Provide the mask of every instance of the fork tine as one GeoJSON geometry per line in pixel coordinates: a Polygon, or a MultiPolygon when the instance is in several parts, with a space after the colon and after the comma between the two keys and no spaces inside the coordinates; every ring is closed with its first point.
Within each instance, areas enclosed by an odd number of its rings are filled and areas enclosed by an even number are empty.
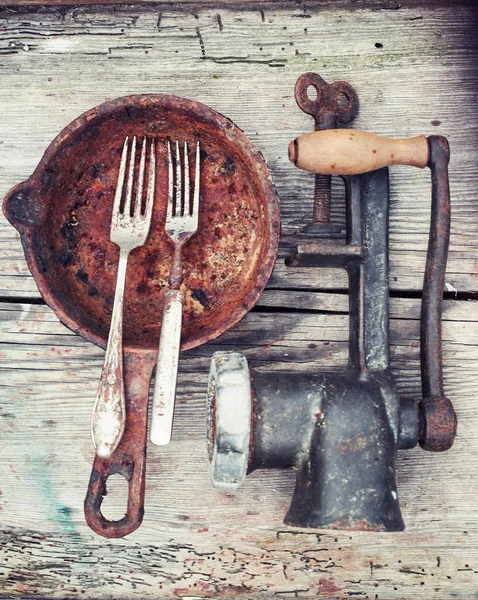
{"type": "Polygon", "coordinates": [[[191,206],[190,201],[190,178],[189,169],[188,146],[186,141],[184,144],[184,194],[182,200],[181,212],[181,216],[184,216],[185,214],[190,215],[191,206]]]}
{"type": "Polygon", "coordinates": [[[155,181],[155,168],[156,164],[155,151],[155,144],[154,139],[151,141],[150,152],[150,161],[148,175],[148,184],[146,200],[145,205],[144,218],[146,222],[150,222],[154,203],[155,181]]]}
{"type": "Polygon", "coordinates": [[[141,215],[142,211],[142,199],[144,183],[145,160],[146,156],[146,140],[147,142],[146,135],[143,140],[141,155],[139,172],[138,181],[138,186],[136,194],[136,198],[134,203],[133,212],[133,216],[137,216],[141,215]]]}
{"type": "Polygon", "coordinates": [[[198,140],[196,150],[195,178],[192,216],[195,217],[196,227],[198,222],[199,205],[200,185],[200,144],[198,140]]]}
{"type": "Polygon", "coordinates": [[[174,195],[174,184],[173,163],[171,146],[169,139],[167,144],[168,150],[168,194],[167,217],[171,219],[173,215],[174,195]]]}
{"type": "Polygon", "coordinates": [[[125,175],[125,171],[127,155],[128,151],[129,139],[130,138],[126,137],[123,148],[120,166],[114,200],[113,209],[113,216],[117,215],[120,211],[122,195],[125,175]]]}
{"type": "Polygon", "coordinates": [[[175,210],[174,215],[183,214],[183,205],[182,186],[181,163],[181,159],[180,152],[179,143],[180,142],[176,141],[176,183],[175,206],[175,210]],[[178,205],[178,200],[179,202],[179,208],[178,205]]]}
{"type": "Polygon", "coordinates": [[[125,203],[124,205],[123,214],[127,215],[127,216],[131,215],[131,204],[133,183],[134,169],[136,149],[136,136],[134,136],[132,141],[130,158],[127,183],[125,203]]]}

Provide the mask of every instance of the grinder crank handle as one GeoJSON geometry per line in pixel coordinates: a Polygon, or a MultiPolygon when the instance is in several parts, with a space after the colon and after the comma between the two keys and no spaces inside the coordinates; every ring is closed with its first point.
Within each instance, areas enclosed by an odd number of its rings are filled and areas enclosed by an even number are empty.
{"type": "Polygon", "coordinates": [[[389,139],[366,132],[347,129],[317,131],[299,136],[289,146],[289,159],[299,168],[317,173],[341,175],[354,175],[396,164],[430,168],[432,181],[432,200],[429,239],[422,296],[420,349],[421,357],[422,395],[419,418],[419,441],[423,449],[434,451],[444,451],[452,446],[456,434],[457,420],[452,402],[444,395],[442,361],[442,304],[450,231],[450,197],[448,175],[448,165],[450,153],[447,139],[441,136],[421,136],[405,139],[389,139]]]}
{"type": "Polygon", "coordinates": [[[428,164],[432,177],[432,200],[429,238],[422,296],[420,344],[422,391],[422,401],[420,405],[420,423],[419,442],[423,449],[433,451],[444,451],[449,449],[453,444],[457,429],[457,418],[452,402],[444,395],[442,361],[442,301],[450,233],[450,196],[448,174],[450,151],[447,139],[441,136],[431,136],[427,138],[430,150],[428,164]]]}

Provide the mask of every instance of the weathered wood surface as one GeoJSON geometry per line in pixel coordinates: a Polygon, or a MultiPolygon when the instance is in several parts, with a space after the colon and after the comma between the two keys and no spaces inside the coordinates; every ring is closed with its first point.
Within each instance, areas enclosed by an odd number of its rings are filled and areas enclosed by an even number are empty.
{"type": "MultiPolygon", "coordinates": [[[[435,7],[449,4],[448,0],[389,0],[307,0],[293,0],[293,6],[306,12],[308,8],[314,7],[327,8],[343,8],[350,10],[367,8],[397,10],[403,7],[431,6],[435,7]]],[[[174,5],[188,10],[193,9],[213,8],[256,9],[273,8],[290,9],[292,3],[288,0],[175,0],[174,5]]],[[[0,0],[0,6],[7,6],[12,9],[38,5],[42,6],[81,5],[97,5],[120,4],[117,0],[0,0]]],[[[123,5],[139,5],[154,4],[158,6],[163,5],[171,9],[172,0],[129,0],[123,5]]],[[[473,0],[455,0],[454,4],[473,5],[473,0]]]]}
{"type": "MultiPolygon", "coordinates": [[[[470,218],[475,200],[477,117],[476,109],[477,63],[473,49],[475,10],[459,6],[434,10],[422,8],[391,11],[348,11],[342,10],[266,12],[207,11],[192,13],[144,7],[140,10],[119,8],[101,10],[87,7],[58,11],[51,9],[26,14],[4,11],[0,15],[0,62],[3,74],[1,168],[0,195],[31,174],[51,139],[77,115],[109,98],[140,92],[167,92],[201,101],[230,117],[259,146],[272,170],[281,199],[284,234],[296,234],[310,218],[313,177],[297,169],[287,161],[287,146],[297,133],[312,130],[312,119],[296,107],[293,90],[297,76],[308,70],[319,71],[327,80],[346,79],[356,88],[360,101],[360,113],[353,126],[392,136],[440,133],[449,137],[453,153],[450,170],[454,214],[448,273],[449,284],[462,293],[478,289],[478,220],[470,218]]],[[[391,284],[393,289],[421,289],[428,227],[430,186],[428,172],[399,166],[392,171],[391,284]]],[[[16,233],[2,220],[0,227],[1,250],[0,283],[4,295],[23,297],[37,293],[26,269],[16,233]]],[[[345,286],[345,277],[326,271],[313,271],[305,281],[302,271],[286,269],[280,260],[270,285],[319,288],[345,286]]],[[[343,214],[336,210],[335,219],[340,220],[343,214]]]]}
{"type": "MultiPolygon", "coordinates": [[[[309,532],[282,527],[281,521],[290,500],[294,477],[292,472],[255,472],[236,494],[211,489],[205,460],[204,411],[205,379],[212,351],[232,347],[242,350],[257,369],[300,368],[304,370],[341,367],[346,360],[346,314],[337,314],[336,309],[345,309],[341,296],[324,294],[294,300],[292,304],[324,312],[315,314],[286,314],[250,313],[239,326],[216,342],[183,355],[173,442],[166,448],[149,447],[147,502],[144,525],[127,539],[111,542],[100,540],[88,530],[83,520],[82,501],[92,462],[89,421],[103,353],[64,328],[46,307],[26,304],[3,304],[1,315],[1,339],[10,341],[2,350],[3,429],[2,520],[4,527],[4,593],[39,593],[49,597],[80,596],[87,597],[256,597],[298,593],[298,597],[346,597],[352,593],[360,598],[445,598],[460,589],[460,597],[473,597],[478,566],[476,515],[473,509],[474,474],[478,468],[475,400],[478,333],[478,303],[446,301],[444,331],[446,391],[456,401],[460,419],[460,435],[451,453],[433,455],[417,450],[399,453],[398,472],[400,498],[408,531],[402,534],[375,534],[347,532],[309,532]]],[[[392,357],[400,393],[417,397],[420,392],[418,363],[419,301],[395,299],[392,303],[392,357]]],[[[107,498],[110,517],[121,514],[120,489],[114,487],[107,498]]],[[[272,291],[261,299],[264,308],[284,301],[272,291]]]]}
{"type": "MultiPolygon", "coordinates": [[[[0,75],[2,83],[0,133],[0,197],[32,172],[52,138],[78,114],[107,99],[132,93],[155,92],[173,93],[201,101],[232,118],[260,148],[270,166],[281,199],[284,235],[278,264],[257,309],[217,341],[182,355],[173,443],[164,448],[149,447],[146,511],[143,527],[124,540],[106,541],[95,536],[84,523],[82,505],[93,457],[88,426],[104,353],[64,328],[43,304],[28,272],[17,233],[0,217],[0,421],[2,546],[0,550],[0,597],[85,598],[285,598],[434,599],[478,597],[478,520],[477,516],[478,416],[475,399],[478,382],[478,309],[473,297],[478,297],[478,212],[476,208],[477,53],[473,38],[477,13],[470,5],[428,7],[419,4],[394,10],[348,9],[341,3],[321,9],[302,5],[288,9],[202,10],[162,6],[0,10],[0,75]],[[437,456],[417,449],[398,453],[399,496],[407,530],[400,534],[306,531],[282,526],[294,483],[293,472],[255,472],[235,495],[211,489],[207,472],[204,429],[206,376],[212,351],[227,348],[244,352],[255,369],[341,369],[347,361],[347,302],[345,277],[340,271],[287,269],[282,260],[310,214],[312,178],[287,163],[287,143],[298,133],[312,129],[311,119],[297,110],[292,92],[298,75],[306,71],[318,71],[326,80],[346,79],[357,89],[362,108],[353,126],[393,136],[439,133],[449,137],[453,154],[450,170],[453,199],[453,226],[444,319],[445,389],[456,405],[460,422],[458,439],[450,452],[437,456]]],[[[400,394],[420,397],[419,360],[419,299],[426,248],[429,202],[429,173],[399,167],[392,171],[391,271],[392,363],[400,394]]],[[[105,504],[110,518],[121,515],[121,482],[112,482],[105,504]]],[[[336,209],[333,220],[343,221],[343,210],[336,209]]]]}

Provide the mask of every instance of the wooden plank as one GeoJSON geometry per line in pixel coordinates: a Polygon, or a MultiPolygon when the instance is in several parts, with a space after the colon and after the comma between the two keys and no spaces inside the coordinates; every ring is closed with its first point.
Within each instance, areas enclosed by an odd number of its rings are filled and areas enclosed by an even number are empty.
{"type": "MultiPolygon", "coordinates": [[[[313,177],[288,164],[286,147],[295,134],[312,129],[311,118],[298,111],[293,95],[295,80],[304,71],[317,71],[329,81],[346,78],[356,89],[360,99],[360,114],[353,126],[392,136],[438,133],[448,136],[452,149],[450,172],[453,209],[451,246],[447,282],[462,293],[477,291],[478,269],[478,220],[474,218],[476,166],[475,143],[478,132],[476,49],[472,45],[476,9],[462,5],[434,8],[408,6],[395,10],[313,10],[304,15],[303,8],[239,11],[207,9],[194,14],[165,7],[145,6],[137,9],[122,6],[1,13],[0,47],[2,72],[2,120],[0,130],[1,198],[13,185],[30,176],[46,147],[59,131],[81,112],[112,97],[141,92],[167,92],[200,100],[232,118],[264,154],[272,172],[281,201],[284,243],[271,283],[273,287],[345,288],[345,274],[322,270],[286,269],[282,261],[288,245],[301,237],[300,228],[310,220],[313,177]]],[[[393,290],[421,290],[428,232],[430,184],[428,172],[398,166],[391,174],[391,286],[393,290]]],[[[2,297],[37,297],[37,290],[26,269],[17,235],[1,216],[0,223],[0,288],[2,297]]],[[[343,224],[343,208],[333,210],[333,222],[343,224]]]]}
{"type": "MultiPolygon", "coordinates": [[[[190,0],[146,0],[128,0],[128,2],[120,2],[116,0],[0,0],[0,6],[6,6],[10,8],[30,6],[52,7],[66,5],[107,5],[111,4],[122,5],[145,5],[149,4],[164,5],[168,8],[182,8],[199,10],[204,8],[229,9],[244,9],[255,8],[259,10],[263,8],[282,9],[290,8],[290,2],[283,0],[201,0],[201,2],[190,0]]],[[[369,8],[377,10],[397,10],[405,6],[412,7],[419,5],[434,7],[448,4],[447,0],[395,0],[336,0],[308,0],[306,4],[303,0],[295,0],[294,5],[301,7],[305,14],[308,8],[315,7],[322,8],[340,8],[350,10],[369,8]]],[[[454,4],[473,5],[473,0],[455,0],[454,4]]]]}
{"type": "MultiPolygon", "coordinates": [[[[267,289],[262,295],[257,304],[258,309],[277,309],[284,311],[286,306],[292,312],[305,311],[309,312],[334,313],[348,313],[349,307],[348,294],[338,293],[328,293],[319,291],[297,290],[292,291],[267,289]]],[[[478,303],[473,300],[461,301],[445,300],[443,304],[443,321],[461,321],[466,322],[478,320],[478,303]]],[[[421,300],[414,298],[391,297],[390,302],[390,318],[395,319],[420,320],[421,300]]]]}
{"type": "MultiPolygon", "coordinates": [[[[417,449],[399,453],[398,466],[399,496],[408,531],[398,534],[310,531],[284,527],[281,522],[290,501],[294,483],[293,471],[262,471],[253,473],[236,493],[213,490],[208,479],[204,430],[206,375],[213,350],[233,348],[246,354],[253,369],[340,369],[346,360],[347,316],[324,304],[324,293],[307,306],[325,310],[325,314],[250,313],[235,329],[214,342],[182,355],[173,443],[163,448],[149,447],[146,515],[142,527],[126,539],[106,541],[95,536],[84,523],[82,505],[92,460],[89,421],[104,352],[66,330],[46,306],[3,303],[0,307],[0,356],[2,481],[0,502],[2,513],[0,588],[6,596],[62,598],[68,597],[179,598],[327,597],[449,599],[458,588],[461,598],[474,598],[478,570],[477,517],[469,503],[478,492],[473,474],[478,467],[476,452],[478,415],[475,399],[478,380],[478,327],[476,302],[446,301],[444,330],[445,390],[455,402],[460,421],[459,435],[451,452],[433,455],[417,449]]],[[[419,397],[418,299],[392,300],[392,363],[401,395],[419,397]]],[[[106,512],[111,518],[121,515],[123,489],[116,480],[110,484],[106,512]]],[[[276,291],[266,294],[263,302],[273,304],[276,291]]]]}

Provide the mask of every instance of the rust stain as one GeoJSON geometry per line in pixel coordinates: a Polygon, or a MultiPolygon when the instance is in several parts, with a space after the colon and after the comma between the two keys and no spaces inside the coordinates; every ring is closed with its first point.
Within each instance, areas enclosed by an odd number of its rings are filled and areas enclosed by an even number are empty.
{"type": "Polygon", "coordinates": [[[335,598],[337,593],[341,593],[342,589],[337,586],[333,578],[325,579],[327,578],[323,578],[319,580],[319,584],[318,593],[322,596],[335,598]]]}
{"type": "Polygon", "coordinates": [[[336,521],[328,526],[328,528],[333,529],[347,530],[352,531],[352,530],[361,531],[381,531],[382,529],[378,527],[371,525],[369,522],[345,518],[336,521]]]}

